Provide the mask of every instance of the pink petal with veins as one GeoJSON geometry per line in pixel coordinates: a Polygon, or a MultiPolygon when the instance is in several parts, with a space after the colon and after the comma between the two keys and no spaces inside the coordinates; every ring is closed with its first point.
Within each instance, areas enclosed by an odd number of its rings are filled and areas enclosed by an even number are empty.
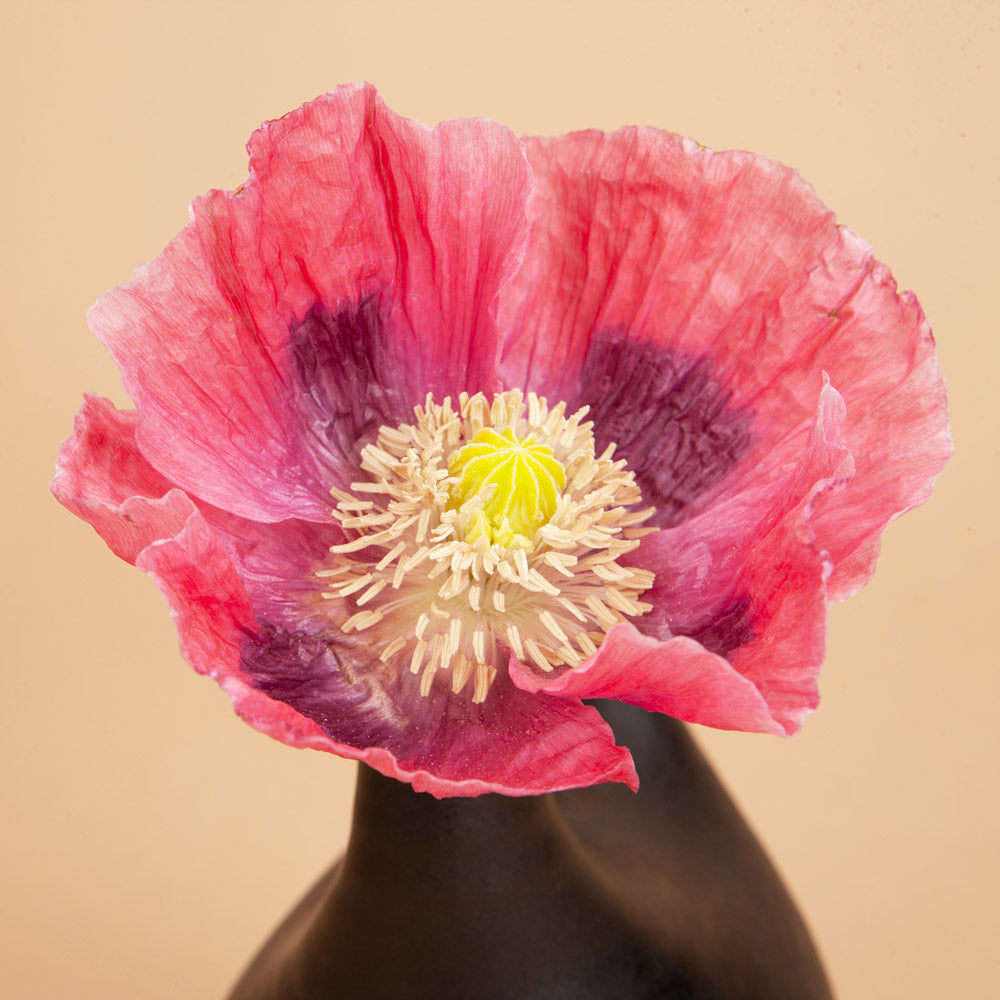
{"type": "Polygon", "coordinates": [[[393,114],[367,85],[339,89],[262,128],[250,141],[250,178],[236,193],[214,191],[192,204],[192,221],[152,263],[138,269],[129,283],[103,295],[88,314],[91,326],[122,368],[124,385],[139,409],[138,442],[150,463],[187,492],[246,518],[270,522],[294,516],[323,522],[329,518],[329,486],[349,484],[356,468],[359,439],[409,418],[425,394],[494,387],[497,345],[494,298],[519,263],[524,234],[522,209],[530,179],[520,143],[506,128],[481,119],[467,119],[430,128],[393,114]]]}

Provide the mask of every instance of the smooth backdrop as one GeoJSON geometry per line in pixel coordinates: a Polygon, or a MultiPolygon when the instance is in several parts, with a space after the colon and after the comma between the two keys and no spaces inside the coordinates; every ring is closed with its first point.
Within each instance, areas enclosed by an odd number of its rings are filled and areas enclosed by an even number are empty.
{"type": "Polygon", "coordinates": [[[149,580],[110,555],[94,533],[51,500],[46,486],[84,389],[126,403],[116,370],[84,325],[91,300],[156,253],[185,222],[187,201],[209,187],[236,187],[246,175],[244,144],[253,127],[344,81],[371,79],[394,109],[427,122],[464,115],[489,115],[526,134],[643,123],[683,132],[714,148],[752,148],[794,165],[919,296],[934,326],[950,387],[957,454],[928,506],[889,528],[877,580],[859,597],[832,610],[822,706],[795,739],[704,733],[702,741],[782,869],[814,930],[841,998],[983,1000],[996,995],[997,959],[997,415],[998,70],[998,6],[989,2],[546,2],[264,2],[4,1],[3,8],[2,310],[2,679],[3,819],[0,825],[0,993],[17,1000],[218,999],[281,912],[336,854],[346,838],[354,765],[326,755],[281,747],[238,722],[223,695],[183,664],[165,605],[149,580]]]}

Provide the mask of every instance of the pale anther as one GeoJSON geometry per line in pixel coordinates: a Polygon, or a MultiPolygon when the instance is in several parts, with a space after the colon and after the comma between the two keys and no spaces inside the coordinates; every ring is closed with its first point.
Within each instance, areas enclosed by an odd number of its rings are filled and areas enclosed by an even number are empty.
{"type": "Polygon", "coordinates": [[[623,459],[614,460],[614,444],[595,456],[593,429],[585,407],[567,416],[564,402],[550,407],[544,399],[512,390],[492,397],[464,394],[438,404],[429,396],[414,411],[413,423],[384,428],[361,452],[362,475],[347,490],[332,487],[333,515],[345,539],[330,548],[330,563],[316,570],[328,589],[320,592],[331,602],[331,627],[351,635],[353,643],[369,644],[377,670],[389,677],[419,675],[413,682],[422,696],[464,696],[481,703],[512,655],[531,669],[546,672],[579,665],[596,651],[607,630],[649,609],[638,597],[654,583],[651,572],[622,562],[651,529],[644,526],[653,510],[641,507],[641,494],[623,459]]]}

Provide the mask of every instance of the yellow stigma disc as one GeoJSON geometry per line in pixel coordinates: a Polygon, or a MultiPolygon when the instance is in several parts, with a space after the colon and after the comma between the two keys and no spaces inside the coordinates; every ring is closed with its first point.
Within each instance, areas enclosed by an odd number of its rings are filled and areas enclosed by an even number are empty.
{"type": "Polygon", "coordinates": [[[536,444],[532,436],[519,440],[510,427],[499,433],[491,428],[481,428],[470,442],[452,454],[449,461],[449,473],[459,478],[450,491],[451,505],[456,508],[492,487],[492,495],[483,502],[481,515],[472,522],[467,542],[484,536],[488,542],[504,545],[517,545],[521,539],[531,539],[537,530],[553,516],[558,499],[566,485],[565,470],[549,446],[536,444]]]}

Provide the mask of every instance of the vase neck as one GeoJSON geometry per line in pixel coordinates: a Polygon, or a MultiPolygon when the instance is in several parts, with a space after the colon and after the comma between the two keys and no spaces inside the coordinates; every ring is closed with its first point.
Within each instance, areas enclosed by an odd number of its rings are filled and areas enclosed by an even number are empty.
{"type": "Polygon", "coordinates": [[[406,854],[430,850],[433,854],[448,851],[452,858],[463,858],[489,852],[529,829],[550,826],[556,815],[551,796],[509,797],[493,794],[470,798],[451,798],[437,799],[428,793],[414,792],[410,786],[384,776],[363,764],[359,767],[354,804],[353,833],[347,854],[360,858],[386,842],[406,854]]]}

